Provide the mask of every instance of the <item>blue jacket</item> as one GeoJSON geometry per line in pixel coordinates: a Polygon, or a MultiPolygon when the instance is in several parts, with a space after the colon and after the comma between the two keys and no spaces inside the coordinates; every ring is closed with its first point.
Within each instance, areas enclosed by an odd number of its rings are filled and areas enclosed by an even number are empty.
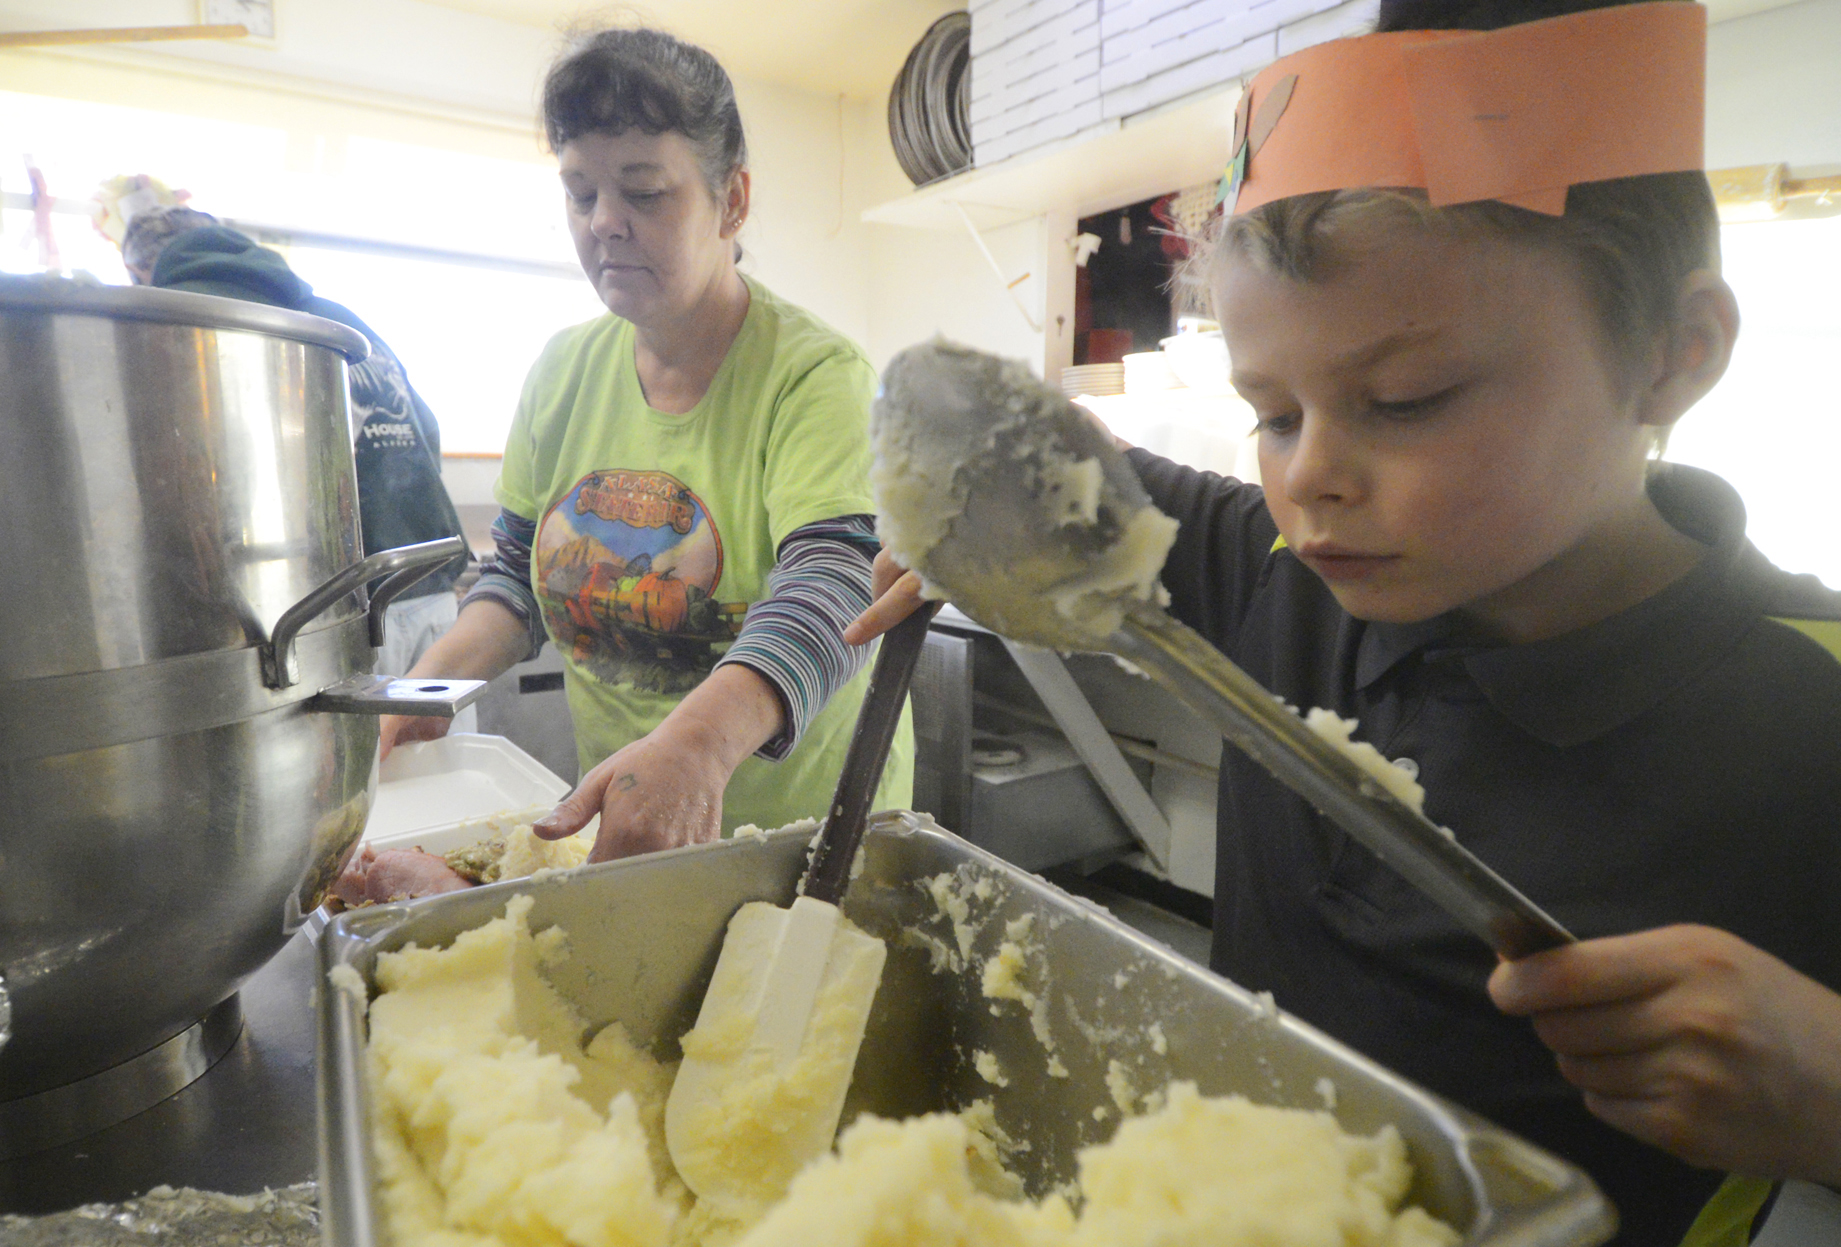
{"type": "MultiPolygon", "coordinates": [[[[228,226],[207,226],[176,235],[157,256],[151,285],[262,303],[320,316],[349,326],[365,336],[373,349],[370,358],[350,369],[351,401],[362,421],[354,448],[365,553],[461,534],[460,520],[440,478],[440,426],[411,385],[401,364],[382,339],[347,307],[314,294],[310,285],[291,270],[282,256],[228,226]]],[[[414,584],[405,596],[421,596],[451,589],[467,562],[463,557],[414,584]]]]}

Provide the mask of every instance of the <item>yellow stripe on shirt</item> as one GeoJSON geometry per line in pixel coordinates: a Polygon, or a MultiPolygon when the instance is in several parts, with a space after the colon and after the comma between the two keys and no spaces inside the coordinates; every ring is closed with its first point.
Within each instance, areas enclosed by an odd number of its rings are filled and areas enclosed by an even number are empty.
{"type": "Polygon", "coordinates": [[[1837,661],[1841,661],[1841,621],[1782,618],[1773,617],[1773,621],[1790,627],[1808,636],[1828,651],[1837,661]]]}
{"type": "Polygon", "coordinates": [[[1752,1225],[1775,1183],[1767,1179],[1728,1175],[1697,1217],[1682,1241],[1681,1247],[1745,1247],[1751,1240],[1752,1225]]]}

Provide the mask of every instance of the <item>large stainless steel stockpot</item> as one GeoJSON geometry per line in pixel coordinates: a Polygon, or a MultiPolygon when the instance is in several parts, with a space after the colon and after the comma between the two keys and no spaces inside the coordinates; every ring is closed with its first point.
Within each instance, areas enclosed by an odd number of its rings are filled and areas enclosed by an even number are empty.
{"type": "Polygon", "coordinates": [[[207,295],[0,278],[0,528],[8,537],[0,591],[0,988],[10,1002],[12,1038],[0,1048],[0,1158],[60,1142],[136,1112],[198,1075],[239,1033],[233,993],[314,909],[362,831],[374,787],[376,719],[365,710],[383,599],[465,548],[458,538],[361,560],[346,367],[369,352],[360,334],[323,319],[207,295]],[[391,575],[365,607],[363,583],[391,575]]]}

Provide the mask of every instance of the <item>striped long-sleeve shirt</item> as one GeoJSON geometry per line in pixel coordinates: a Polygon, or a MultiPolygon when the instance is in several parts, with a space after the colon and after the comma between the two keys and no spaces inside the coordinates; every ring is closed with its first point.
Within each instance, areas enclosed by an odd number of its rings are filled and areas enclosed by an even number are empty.
{"type": "MultiPolygon", "coordinates": [[[[842,629],[870,603],[872,561],[878,549],[872,516],[848,515],[814,522],[794,530],[780,545],[775,566],[768,575],[766,596],[752,606],[736,639],[717,665],[740,663],[763,677],[776,690],[786,714],[783,729],[756,752],[770,761],[785,758],[832,696],[864,667],[873,647],[852,647],[842,641],[842,629]]],[[[528,657],[536,657],[547,637],[530,579],[530,564],[537,523],[504,510],[492,526],[496,553],[482,565],[480,578],[462,605],[484,598],[500,603],[524,623],[530,638],[528,657]]]]}

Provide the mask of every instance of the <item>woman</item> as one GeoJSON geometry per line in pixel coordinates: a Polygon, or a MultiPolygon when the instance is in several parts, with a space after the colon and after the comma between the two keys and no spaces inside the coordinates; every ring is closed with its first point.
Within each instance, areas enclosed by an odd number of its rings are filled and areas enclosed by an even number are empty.
{"type": "MultiPolygon", "coordinates": [[[[707,840],[744,821],[770,826],[825,812],[863,692],[864,653],[842,644],[841,630],[868,602],[875,542],[867,482],[867,416],[875,372],[853,343],[736,270],[737,238],[751,200],[745,141],[730,79],[710,54],[659,31],[607,30],[579,42],[550,69],[542,94],[546,135],[559,160],[567,221],[584,269],[612,315],[563,331],[548,344],[525,383],[498,486],[497,554],[465,601],[457,624],[410,674],[491,679],[553,640],[560,647],[585,778],[536,830],[560,838],[602,815],[593,861],[707,840]]],[[[911,734],[904,722],[878,799],[905,805],[911,789],[911,734]]],[[[440,720],[384,719],[384,746],[445,731],[440,720]]]]}

